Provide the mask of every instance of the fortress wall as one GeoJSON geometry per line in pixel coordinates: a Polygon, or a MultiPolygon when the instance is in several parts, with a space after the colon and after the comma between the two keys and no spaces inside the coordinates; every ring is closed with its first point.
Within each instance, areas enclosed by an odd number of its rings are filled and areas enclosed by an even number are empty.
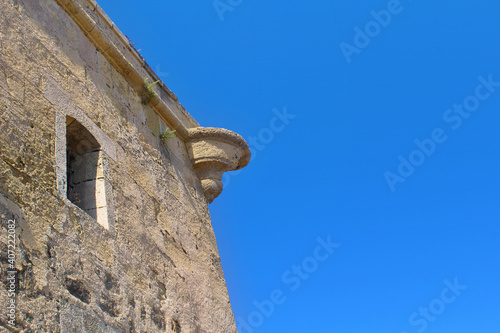
{"type": "MultiPolygon", "coordinates": [[[[178,136],[164,141],[159,138],[160,131],[172,126],[149,106],[143,104],[143,97],[83,33],[82,29],[55,0],[0,0],[0,212],[1,222],[0,253],[3,271],[8,269],[7,219],[16,220],[16,249],[17,291],[15,328],[7,322],[6,306],[0,304],[0,331],[88,332],[236,332],[234,321],[205,197],[185,142],[178,136]],[[80,175],[81,182],[95,182],[82,189],[85,198],[68,199],[68,183],[75,180],[67,171],[95,170],[89,175],[80,175]],[[72,141],[83,157],[77,162],[68,162],[68,146],[72,141]],[[75,124],[83,126],[87,132],[80,129],[68,130],[75,124]],[[91,148],[98,153],[85,155],[91,148]]],[[[155,90],[187,128],[199,126],[166,89],[155,90]]],[[[123,47],[123,42],[95,10],[91,1],[75,0],[93,18],[112,43],[123,47]]],[[[0,284],[3,301],[8,288],[4,277],[0,284]]],[[[145,67],[136,67],[137,72],[150,77],[145,67]]],[[[136,64],[128,49],[122,53],[136,64]]]]}

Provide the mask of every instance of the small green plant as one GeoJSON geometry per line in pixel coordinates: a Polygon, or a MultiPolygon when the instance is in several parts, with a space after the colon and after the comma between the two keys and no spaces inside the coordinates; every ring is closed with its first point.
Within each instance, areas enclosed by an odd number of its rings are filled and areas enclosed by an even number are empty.
{"type": "Polygon", "coordinates": [[[159,82],[159,80],[154,82],[150,84],[147,83],[148,79],[149,78],[146,78],[143,83],[143,87],[145,90],[146,94],[142,101],[144,105],[147,105],[157,94],[151,88],[159,82]]]}
{"type": "Polygon", "coordinates": [[[177,135],[175,135],[176,130],[171,131],[167,128],[164,132],[159,135],[159,138],[164,141],[168,141],[168,140],[173,138],[177,135]]]}

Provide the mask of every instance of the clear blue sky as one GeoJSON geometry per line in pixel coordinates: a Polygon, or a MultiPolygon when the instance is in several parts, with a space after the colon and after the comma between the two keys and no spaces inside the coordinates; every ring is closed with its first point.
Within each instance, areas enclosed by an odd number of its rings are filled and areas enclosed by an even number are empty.
{"type": "Polygon", "coordinates": [[[230,297],[241,333],[251,332],[378,333],[424,332],[453,333],[500,333],[500,32],[498,0],[439,2],[417,0],[387,1],[317,1],[221,0],[215,9],[213,1],[99,1],[101,6],[132,41],[186,108],[203,126],[225,127],[241,134],[253,144],[254,158],[242,172],[225,177],[226,187],[210,208],[230,297]],[[319,247],[318,238],[338,245],[319,247]]]}

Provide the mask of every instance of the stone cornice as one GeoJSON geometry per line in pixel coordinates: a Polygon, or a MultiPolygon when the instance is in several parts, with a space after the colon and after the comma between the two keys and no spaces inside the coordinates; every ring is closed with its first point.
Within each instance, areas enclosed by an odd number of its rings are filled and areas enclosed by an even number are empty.
{"type": "MultiPolygon", "coordinates": [[[[100,7],[93,0],[85,0],[89,4],[88,8],[82,7],[77,0],[55,0],[69,15],[78,25],[84,33],[95,46],[110,62],[119,73],[123,75],[133,89],[141,96],[144,94],[144,79],[149,76],[155,81],[159,79],[147,65],[144,60],[130,45],[127,38],[116,28],[114,24],[100,7]],[[100,24],[96,21],[99,17],[104,22],[100,24]]],[[[175,106],[180,110],[172,110],[167,103],[157,95],[148,103],[155,111],[155,112],[177,131],[177,134],[184,140],[188,138],[188,128],[198,126],[197,122],[185,112],[181,112],[182,106],[178,102],[176,96],[162,83],[160,87],[175,102],[175,106]]]]}
{"type": "MultiPolygon", "coordinates": [[[[239,135],[226,129],[201,127],[183,107],[178,101],[176,97],[161,80],[158,86],[164,94],[157,94],[147,103],[172,129],[176,130],[176,135],[186,143],[196,173],[200,179],[206,197],[209,203],[219,195],[222,189],[221,177],[224,172],[239,169],[247,165],[250,159],[250,150],[245,140],[239,135]],[[171,101],[170,105],[159,96],[165,96],[171,101]]],[[[127,81],[140,97],[144,95],[144,78],[151,78],[151,82],[158,81],[159,78],[135,49],[94,0],[55,0],[61,7],[76,23],[95,46],[127,81]],[[83,6],[81,2],[87,3],[83,6]]]]}

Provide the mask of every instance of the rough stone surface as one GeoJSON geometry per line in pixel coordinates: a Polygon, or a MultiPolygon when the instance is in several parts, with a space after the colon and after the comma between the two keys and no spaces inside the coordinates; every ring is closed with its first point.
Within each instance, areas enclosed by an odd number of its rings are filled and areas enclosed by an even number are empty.
{"type": "MultiPolygon", "coordinates": [[[[7,219],[16,219],[16,267],[18,279],[16,326],[8,325],[5,306],[0,304],[0,332],[236,332],[235,325],[202,184],[194,169],[189,143],[177,138],[161,141],[157,135],[162,119],[148,106],[143,104],[137,92],[85,35],[56,0],[0,0],[0,256],[2,269],[6,269],[7,219]],[[102,225],[66,197],[66,117],[77,119],[100,144],[103,159],[96,177],[105,182],[104,190],[98,193],[102,205],[106,204],[108,225],[102,225]]],[[[118,35],[89,7],[92,1],[72,0],[93,15],[101,30],[109,34],[109,40],[115,43],[118,35]]],[[[248,158],[247,147],[237,139],[240,148],[224,145],[224,149],[238,159],[248,158]]],[[[241,160],[228,161],[226,170],[243,167],[241,160]]],[[[161,92],[160,97],[173,107],[177,102],[167,93],[161,92]]],[[[0,285],[2,300],[6,299],[6,281],[2,278],[0,285]]],[[[197,137],[195,149],[205,146],[197,137]]],[[[222,149],[214,149],[220,156],[222,149]]]]}

